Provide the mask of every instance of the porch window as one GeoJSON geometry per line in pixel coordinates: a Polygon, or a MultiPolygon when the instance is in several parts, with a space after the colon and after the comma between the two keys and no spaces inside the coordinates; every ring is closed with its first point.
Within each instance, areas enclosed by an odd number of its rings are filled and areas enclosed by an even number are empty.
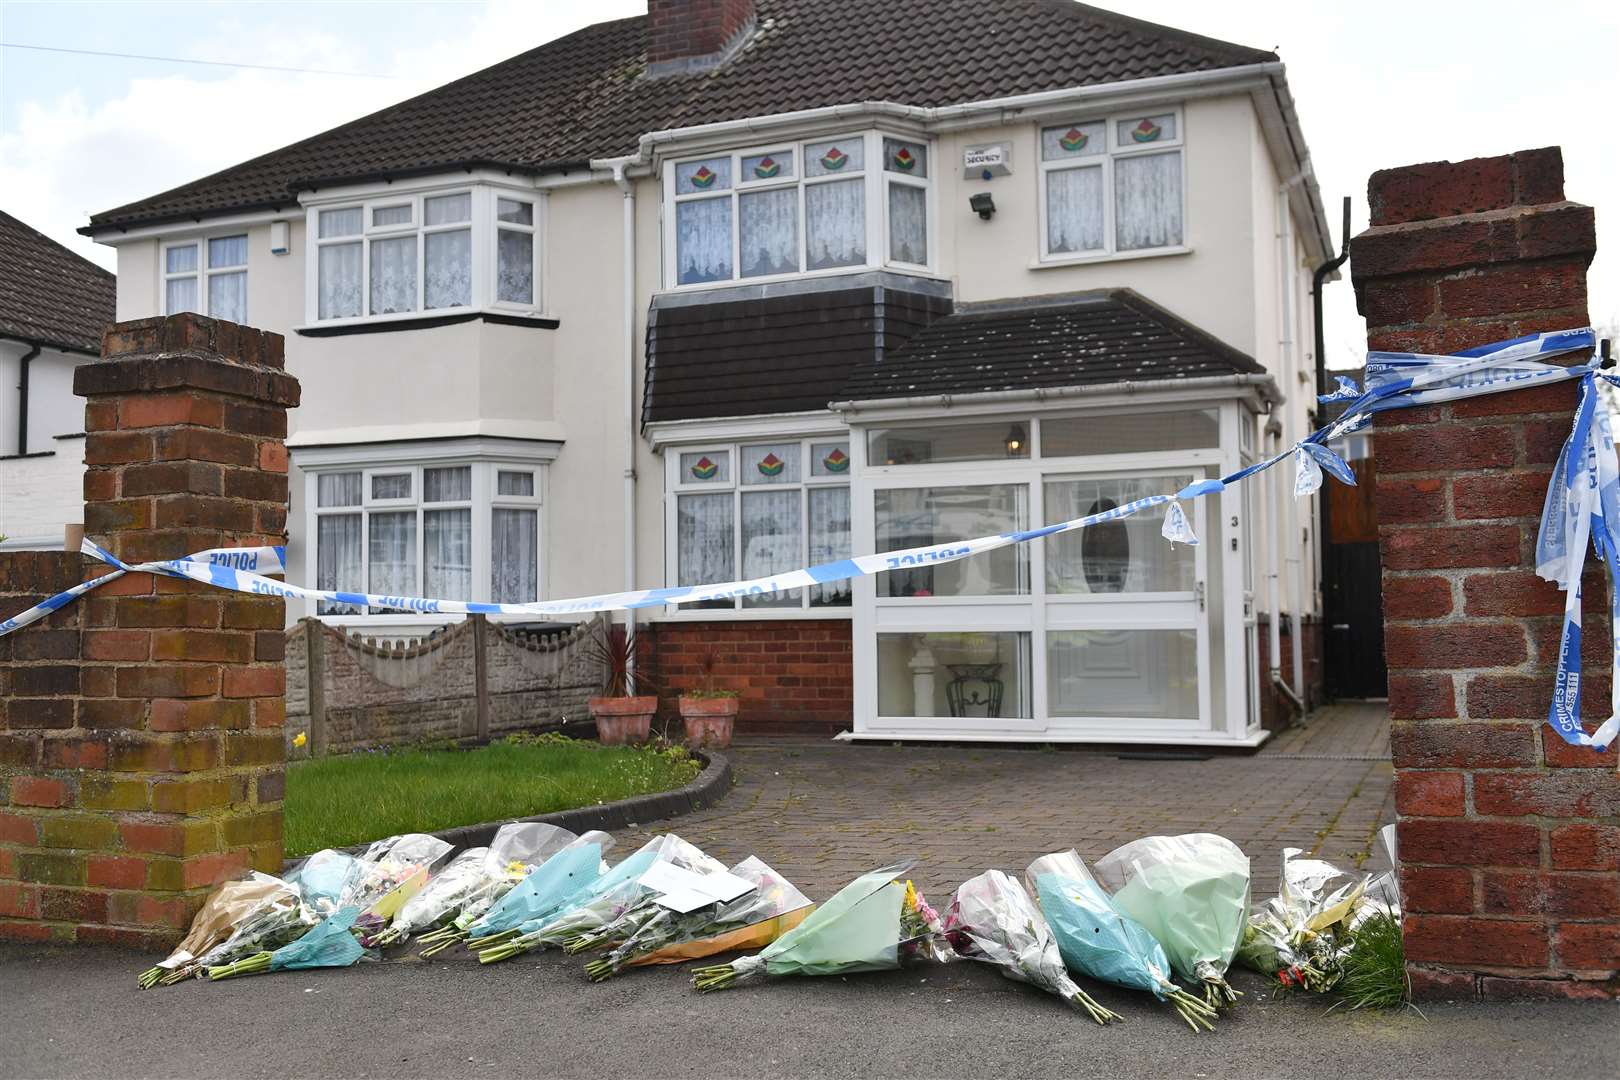
{"type": "MultiPolygon", "coordinates": [[[[883,553],[1026,529],[1028,525],[1028,487],[1020,483],[953,487],[921,487],[881,489],[875,492],[875,529],[877,552],[883,553]]],[[[1030,591],[1027,546],[1019,544],[942,564],[927,564],[891,570],[877,577],[879,597],[910,598],[1025,595],[1030,591]]]]}
{"type": "MultiPolygon", "coordinates": [[[[722,445],[671,452],[674,581],[682,587],[756,578],[845,558],[851,554],[848,442],[842,439],[810,439],[722,445]]],[[[734,610],[846,607],[850,602],[850,581],[844,580],[778,593],[707,602],[682,607],[734,610]]]]}
{"type": "Polygon", "coordinates": [[[676,287],[890,264],[925,269],[929,264],[931,163],[928,143],[857,133],[809,142],[791,142],[672,163],[666,166],[668,283],[676,287]],[[875,223],[883,248],[874,251],[868,238],[875,223]]]}
{"type": "Polygon", "coordinates": [[[247,318],[247,265],[248,237],[245,233],[167,245],[163,250],[164,308],[166,315],[189,311],[243,324],[247,318]]]}
{"type": "Polygon", "coordinates": [[[1005,421],[985,424],[964,424],[923,427],[875,428],[868,433],[868,461],[874,465],[911,465],[1029,458],[1031,423],[1026,417],[1009,422],[1005,421]]]}
{"type": "MultiPolygon", "coordinates": [[[[392,464],[314,472],[315,587],[322,589],[438,599],[520,603],[538,600],[540,541],[538,469],[479,463],[392,464]],[[487,551],[488,572],[481,581],[479,568],[487,551]]],[[[321,602],[317,609],[322,616],[368,614],[358,605],[321,602]]],[[[397,609],[374,607],[369,614],[387,614],[397,609]]]]}
{"type": "MultiPolygon", "coordinates": [[[[1164,504],[1078,531],[1045,537],[1046,593],[1069,595],[1103,595],[1127,593],[1192,593],[1196,574],[1194,550],[1188,545],[1167,543],[1160,534],[1166,509],[1164,504]]],[[[1174,493],[1193,481],[1190,475],[1135,478],[1052,478],[1044,483],[1045,524],[1055,524],[1108,511],[1147,496],[1174,493]]]]}
{"type": "Polygon", "coordinates": [[[907,717],[941,717],[1030,718],[1034,715],[1031,689],[1030,634],[1026,632],[958,632],[886,633],[877,634],[878,714],[907,717]]]}
{"type": "Polygon", "coordinates": [[[1046,260],[1179,248],[1184,242],[1183,131],[1180,110],[1087,118],[1041,130],[1040,186],[1043,223],[1041,255],[1046,260]]]}
{"type": "Polygon", "coordinates": [[[315,321],[401,316],[427,311],[463,311],[488,305],[531,309],[537,308],[536,270],[538,238],[537,199],[485,187],[374,199],[350,205],[312,209],[310,316],[315,321]]]}
{"type": "Polygon", "coordinates": [[[1090,415],[1082,417],[1043,418],[1040,426],[1042,457],[1086,457],[1098,455],[1219,448],[1219,409],[1209,409],[1090,415]]]}

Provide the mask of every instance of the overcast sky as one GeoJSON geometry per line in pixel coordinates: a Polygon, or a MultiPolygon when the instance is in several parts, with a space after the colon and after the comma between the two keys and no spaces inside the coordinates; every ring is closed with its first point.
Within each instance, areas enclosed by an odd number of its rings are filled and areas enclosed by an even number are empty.
{"type": "MultiPolygon", "coordinates": [[[[0,42],[310,69],[351,74],[291,73],[0,48],[0,207],[110,268],[113,252],[74,234],[90,213],[149,195],[330,127],[588,24],[643,12],[646,0],[481,0],[409,3],[88,3],[0,0],[0,42]]],[[[1341,196],[1354,196],[1354,229],[1364,228],[1366,176],[1377,168],[1422,161],[1473,157],[1553,144],[1563,146],[1569,198],[1598,206],[1600,250],[1590,281],[1594,321],[1620,326],[1620,145],[1612,114],[1620,98],[1620,3],[1548,0],[1528,8],[1521,2],[1378,0],[1332,5],[1291,0],[1117,0],[1102,6],[1227,40],[1281,52],[1335,233],[1341,196]]],[[[1347,280],[1328,289],[1328,352],[1332,366],[1359,366],[1364,334],[1347,280]]]]}

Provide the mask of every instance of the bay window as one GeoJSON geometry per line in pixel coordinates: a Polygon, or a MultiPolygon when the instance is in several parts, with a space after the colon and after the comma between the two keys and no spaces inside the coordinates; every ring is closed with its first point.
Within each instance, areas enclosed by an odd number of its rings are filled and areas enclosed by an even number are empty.
{"type": "Polygon", "coordinates": [[[1054,260],[1181,248],[1185,242],[1182,115],[1176,110],[1081,120],[1041,129],[1039,174],[1042,221],[1042,258],[1054,260]]]}
{"type": "Polygon", "coordinates": [[[778,144],[666,164],[666,284],[681,287],[886,265],[925,269],[929,266],[931,162],[928,144],[870,133],[856,133],[847,136],[778,144]]]}
{"type": "Polygon", "coordinates": [[[244,324],[247,318],[247,269],[248,237],[246,233],[166,244],[162,253],[163,302],[165,314],[192,312],[244,324]]]}
{"type": "MultiPolygon", "coordinates": [[[[315,468],[308,473],[314,543],[311,561],[315,587],[326,590],[434,599],[526,604],[540,599],[541,507],[541,465],[497,461],[449,461],[441,463],[401,463],[385,460],[362,465],[315,468]]],[[[324,615],[389,614],[401,609],[320,602],[317,613],[324,615]]]]}
{"type": "Polygon", "coordinates": [[[537,284],[539,195],[476,186],[463,190],[391,195],[345,205],[312,207],[309,303],[310,319],[315,322],[409,316],[418,313],[461,312],[489,307],[535,310],[539,307],[537,284]]]}
{"type": "MultiPolygon", "coordinates": [[[[669,451],[672,528],[671,578],[677,585],[704,585],[765,576],[849,557],[851,551],[848,441],[843,438],[824,438],[706,446],[669,451]]],[[[734,610],[827,608],[848,607],[851,582],[844,580],[779,593],[683,605],[687,609],[734,610]]]]}

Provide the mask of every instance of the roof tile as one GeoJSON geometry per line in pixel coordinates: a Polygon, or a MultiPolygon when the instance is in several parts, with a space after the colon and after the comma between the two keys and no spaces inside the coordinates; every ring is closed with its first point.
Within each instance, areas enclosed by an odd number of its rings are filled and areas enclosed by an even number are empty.
{"type": "Polygon", "coordinates": [[[13,337],[99,355],[102,331],[115,317],[115,275],[0,210],[0,337],[13,337]]]}

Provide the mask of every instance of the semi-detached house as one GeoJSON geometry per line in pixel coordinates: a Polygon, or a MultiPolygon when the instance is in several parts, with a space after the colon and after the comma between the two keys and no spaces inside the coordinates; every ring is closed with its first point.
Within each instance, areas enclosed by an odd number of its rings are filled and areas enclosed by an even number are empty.
{"type": "MultiPolygon", "coordinates": [[[[119,319],[189,310],[282,331],[304,403],[291,417],[290,579],[330,589],[510,602],[753,577],[861,552],[899,549],[1057,522],[1231,471],[1308,430],[1311,273],[1332,248],[1305,145],[1278,56],[1060,0],[651,0],[649,16],[597,24],[411,100],[175,189],[94,216],[84,232],[117,248],[119,319]]],[[[637,613],[660,649],[686,653],[719,643],[745,692],[742,721],[889,738],[1256,744],[1268,685],[1262,627],[1275,609],[1297,626],[1317,611],[1311,507],[1282,498],[1279,477],[1187,505],[1201,545],[1168,545],[1154,513],[966,560],[770,595],[637,613]]],[[[431,628],[421,615],[290,605],[289,613],[403,635],[431,628]]]]}

